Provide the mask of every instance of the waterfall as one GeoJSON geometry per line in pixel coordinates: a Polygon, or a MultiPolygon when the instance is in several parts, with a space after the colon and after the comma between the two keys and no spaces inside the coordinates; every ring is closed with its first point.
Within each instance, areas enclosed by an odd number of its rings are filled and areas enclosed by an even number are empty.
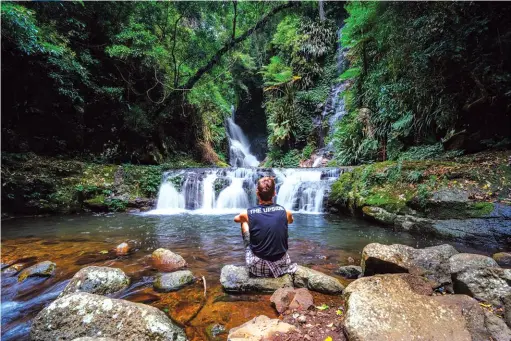
{"type": "Polygon", "coordinates": [[[166,182],[161,185],[159,192],[156,210],[160,210],[179,211],[185,209],[185,197],[175,189],[171,182],[166,182]]]}
{"type": "Polygon", "coordinates": [[[243,178],[233,178],[232,183],[219,194],[218,198],[217,209],[244,208],[248,208],[249,204],[249,200],[247,194],[243,188],[243,178]]]}
{"type": "Polygon", "coordinates": [[[260,163],[254,155],[250,153],[250,145],[245,135],[242,130],[234,121],[234,114],[235,110],[232,107],[233,117],[231,118],[227,118],[227,130],[229,145],[229,159],[231,166],[236,167],[257,167],[260,163]]]}
{"type": "MultiPolygon", "coordinates": [[[[325,139],[330,141],[329,142],[320,154],[333,151],[331,140],[337,130],[336,123],[341,120],[346,113],[344,97],[342,95],[344,91],[349,85],[349,81],[340,81],[332,86],[320,117],[314,120],[314,124],[319,127],[323,126],[323,122],[328,121],[328,127],[329,127],[326,138],[322,129],[320,129],[320,140],[319,142],[320,146],[325,147],[325,139]]],[[[347,49],[341,46],[342,28],[338,29],[338,45],[336,54],[337,62],[337,71],[339,76],[347,69],[348,61],[346,57],[347,53],[347,49]]]]}
{"type": "Polygon", "coordinates": [[[345,171],[349,171],[349,168],[306,168],[284,169],[250,168],[222,168],[203,168],[179,170],[175,170],[164,173],[163,182],[160,188],[156,210],[148,212],[148,214],[168,214],[185,213],[214,214],[233,213],[238,212],[256,204],[255,188],[258,179],[264,176],[275,176],[277,195],[275,202],[294,212],[311,213],[322,213],[324,201],[329,192],[331,184],[345,171]]]}

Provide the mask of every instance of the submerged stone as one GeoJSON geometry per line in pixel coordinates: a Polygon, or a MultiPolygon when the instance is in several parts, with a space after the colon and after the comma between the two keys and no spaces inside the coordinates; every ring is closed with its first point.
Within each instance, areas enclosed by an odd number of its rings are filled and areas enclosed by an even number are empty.
{"type": "Polygon", "coordinates": [[[176,291],[180,289],[189,284],[193,283],[194,277],[191,271],[187,270],[183,270],[170,273],[159,273],[156,278],[153,284],[155,289],[158,291],[165,292],[176,291]]]}
{"type": "Polygon", "coordinates": [[[101,295],[111,294],[122,290],[128,287],[130,280],[128,276],[120,269],[116,268],[93,266],[90,266],[80,270],[76,273],[60,295],[60,297],[76,292],[84,292],[101,295]]]}
{"type": "Polygon", "coordinates": [[[118,299],[113,299],[98,295],[82,292],[77,292],[59,298],[41,311],[33,321],[29,338],[33,341],[60,340],[72,340],[79,337],[95,337],[99,336],[119,340],[162,341],[185,341],[186,337],[182,329],[175,325],[162,311],[150,306],[118,299]]]}
{"type": "Polygon", "coordinates": [[[42,277],[49,277],[53,275],[55,271],[56,264],[50,261],[45,261],[38,263],[27,268],[21,271],[21,272],[18,276],[18,281],[23,282],[26,278],[35,276],[42,277]]]}
{"type": "Polygon", "coordinates": [[[161,271],[170,272],[178,270],[183,268],[187,266],[187,264],[183,257],[167,249],[159,248],[152,253],[152,260],[154,267],[161,271]]]}

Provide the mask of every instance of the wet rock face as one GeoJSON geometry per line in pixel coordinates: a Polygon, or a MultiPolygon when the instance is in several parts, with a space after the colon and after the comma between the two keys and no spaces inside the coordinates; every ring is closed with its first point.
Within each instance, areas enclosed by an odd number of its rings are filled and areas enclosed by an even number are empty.
{"type": "Polygon", "coordinates": [[[464,295],[434,296],[422,295],[412,291],[408,282],[401,278],[402,274],[387,274],[361,278],[350,284],[345,291],[347,298],[347,309],[345,323],[346,330],[349,340],[365,341],[388,340],[398,341],[419,340],[455,341],[488,340],[490,336],[484,325],[484,313],[478,302],[464,295]]]}
{"type": "Polygon", "coordinates": [[[341,266],[336,272],[345,278],[350,279],[355,279],[359,277],[362,273],[362,268],[359,266],[350,265],[346,266],[341,266]]]}
{"type": "Polygon", "coordinates": [[[120,269],[116,268],[93,266],[90,266],[82,269],[76,273],[60,295],[60,297],[77,292],[84,292],[101,295],[108,295],[123,290],[129,286],[130,280],[128,276],[120,269]]]}
{"type": "Polygon", "coordinates": [[[278,278],[272,278],[254,277],[250,276],[247,268],[244,266],[227,265],[222,268],[220,281],[225,291],[230,292],[273,292],[278,289],[284,287],[306,288],[310,290],[328,294],[340,294],[344,288],[336,278],[326,275],[318,271],[301,266],[297,266],[297,271],[292,275],[287,274],[278,278]]]}
{"type": "Polygon", "coordinates": [[[97,337],[112,338],[116,340],[163,341],[185,341],[186,337],[183,331],[170,320],[162,311],[150,306],[117,299],[113,299],[98,295],[81,292],[67,295],[57,299],[39,313],[33,321],[29,338],[34,341],[59,340],[72,340],[79,337],[97,337]]]}
{"type": "Polygon", "coordinates": [[[480,300],[488,302],[495,305],[504,305],[504,299],[511,294],[511,269],[505,269],[493,267],[469,269],[456,274],[454,285],[454,289],[456,293],[461,293],[466,294],[480,300]]]}
{"type": "Polygon", "coordinates": [[[154,284],[155,290],[162,292],[176,291],[180,289],[189,284],[193,283],[194,277],[191,271],[187,270],[183,270],[170,273],[159,273],[156,277],[154,284]]]}
{"type": "Polygon", "coordinates": [[[449,258],[458,253],[452,246],[447,244],[421,249],[417,249],[407,246],[399,244],[387,245],[376,243],[372,243],[363,248],[361,266],[365,276],[388,273],[409,273],[425,277],[432,281],[436,282],[437,287],[451,284],[451,278],[449,258]]]}
{"type": "Polygon", "coordinates": [[[29,277],[35,277],[33,276],[42,277],[49,277],[53,275],[55,271],[56,264],[50,261],[45,261],[38,263],[27,268],[21,271],[18,277],[18,282],[22,282],[29,277]]]}
{"type": "Polygon", "coordinates": [[[304,288],[297,289],[289,288],[281,288],[274,292],[270,299],[270,301],[274,304],[277,311],[281,313],[289,309],[302,310],[307,310],[314,305],[313,298],[309,291],[304,288]]]}
{"type": "Polygon", "coordinates": [[[500,253],[495,253],[492,257],[500,266],[507,267],[511,267],[511,253],[505,252],[498,252],[500,253]]]}
{"type": "Polygon", "coordinates": [[[283,322],[278,319],[271,319],[263,314],[241,325],[231,329],[227,339],[229,341],[255,341],[266,340],[276,333],[283,334],[290,332],[295,331],[296,327],[290,324],[283,322]]]}
{"type": "Polygon", "coordinates": [[[273,292],[282,287],[292,287],[293,284],[291,276],[287,274],[278,278],[272,278],[254,277],[250,276],[247,268],[244,266],[227,265],[222,268],[221,272],[220,281],[225,291],[230,292],[273,292]]]}
{"type": "Polygon", "coordinates": [[[178,270],[183,268],[187,266],[186,261],[179,255],[167,249],[159,248],[152,253],[152,258],[153,266],[157,269],[164,272],[170,272],[178,270]]]}

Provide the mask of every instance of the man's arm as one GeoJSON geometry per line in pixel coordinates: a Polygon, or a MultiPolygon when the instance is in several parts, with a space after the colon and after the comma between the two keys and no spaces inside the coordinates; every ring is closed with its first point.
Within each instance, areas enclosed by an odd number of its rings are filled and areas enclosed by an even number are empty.
{"type": "Polygon", "coordinates": [[[248,219],[248,215],[247,211],[244,211],[239,214],[240,215],[235,216],[234,221],[241,224],[241,228],[242,234],[249,232],[248,219]]]}
{"type": "Polygon", "coordinates": [[[294,219],[293,220],[293,216],[291,212],[292,211],[286,210],[287,219],[289,224],[292,223],[293,223],[294,219]]]}
{"type": "Polygon", "coordinates": [[[248,216],[247,211],[244,211],[239,214],[235,216],[234,221],[237,223],[248,223],[248,216]]]}

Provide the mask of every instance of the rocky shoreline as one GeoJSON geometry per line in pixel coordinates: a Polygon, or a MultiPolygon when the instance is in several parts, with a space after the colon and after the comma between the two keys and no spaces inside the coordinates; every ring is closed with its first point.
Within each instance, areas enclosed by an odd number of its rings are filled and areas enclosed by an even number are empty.
{"type": "Polygon", "coordinates": [[[378,223],[385,227],[426,236],[431,235],[442,238],[462,241],[467,243],[491,245],[505,249],[511,245],[511,169],[509,152],[485,152],[446,161],[390,161],[357,167],[351,172],[342,174],[332,187],[328,202],[329,210],[334,213],[352,214],[378,223]]]}
{"type": "MultiPolygon", "coordinates": [[[[250,277],[243,266],[225,265],[219,275],[224,291],[234,295],[255,293],[272,293],[267,302],[275,308],[280,317],[276,319],[260,315],[237,327],[230,329],[227,340],[235,341],[284,340],[358,340],[483,340],[510,341],[511,335],[511,269],[507,268],[511,254],[503,252],[495,254],[493,258],[477,254],[459,253],[454,247],[446,244],[420,249],[398,244],[388,245],[373,243],[363,248],[360,267],[353,265],[341,266],[337,272],[354,279],[346,287],[336,278],[312,269],[300,266],[295,274],[274,279],[250,277]],[[342,299],[329,302],[323,298],[319,301],[311,294],[314,290],[342,299]]],[[[78,271],[68,283],[56,300],[39,312],[32,324],[30,334],[32,340],[66,339],[77,340],[87,337],[97,340],[186,340],[185,330],[163,311],[150,306],[118,298],[130,284],[130,279],[121,269],[102,266],[87,266],[78,271]]],[[[203,280],[194,276],[187,263],[181,256],[167,249],[157,249],[151,256],[153,267],[159,271],[153,281],[154,291],[166,293],[181,290],[188,285],[203,280]]],[[[46,261],[26,267],[19,272],[18,280],[22,281],[29,276],[53,276],[56,264],[46,261]]],[[[211,340],[221,340],[226,331],[220,326],[208,334],[211,340]]],[[[5,274],[16,271],[16,264],[6,264],[1,271],[5,274]]],[[[121,252],[129,251],[121,244],[117,249],[121,252]]]]}

